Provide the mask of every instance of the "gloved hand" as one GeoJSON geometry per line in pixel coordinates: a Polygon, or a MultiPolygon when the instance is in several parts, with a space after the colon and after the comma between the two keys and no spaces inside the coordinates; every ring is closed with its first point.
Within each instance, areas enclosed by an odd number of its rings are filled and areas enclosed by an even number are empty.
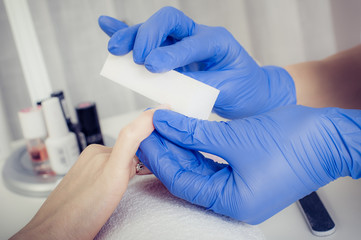
{"type": "Polygon", "coordinates": [[[213,122],[189,118],[169,110],[157,110],[154,115],[153,121],[156,131],[141,143],[137,153],[140,160],[159,178],[172,194],[198,205],[214,211],[251,224],[258,224],[294,202],[341,176],[350,176],[354,178],[361,178],[361,111],[332,108],[317,109],[294,105],[280,108],[257,116],[225,122],[213,122]],[[229,165],[216,163],[200,154],[196,149],[222,157],[229,165]]]}
{"type": "Polygon", "coordinates": [[[270,66],[260,67],[227,30],[221,27],[211,27],[198,24],[177,9],[170,7],[166,7],[161,9],[141,25],[136,25],[125,29],[122,23],[115,19],[103,16],[99,18],[99,25],[111,38],[108,45],[108,50],[115,55],[124,55],[133,49],[133,56],[135,63],[144,64],[149,71],[156,73],[164,72],[174,69],[182,73],[214,87],[220,90],[220,94],[214,106],[214,111],[221,116],[231,119],[254,115],[281,106],[296,103],[296,97],[294,83],[287,71],[280,67],[270,66]]]}

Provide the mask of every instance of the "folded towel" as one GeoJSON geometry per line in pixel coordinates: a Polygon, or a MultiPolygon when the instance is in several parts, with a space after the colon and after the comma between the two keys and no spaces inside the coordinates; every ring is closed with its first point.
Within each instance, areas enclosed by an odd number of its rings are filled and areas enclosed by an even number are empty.
{"type": "Polygon", "coordinates": [[[172,195],[154,175],[148,175],[146,176],[135,176],[130,182],[127,190],[115,211],[97,235],[95,239],[108,239],[145,240],[149,239],[166,240],[172,239],[172,240],[195,239],[199,240],[220,239],[249,239],[254,240],[265,239],[264,235],[258,227],[249,225],[215,213],[204,208],[189,203],[172,195]]]}

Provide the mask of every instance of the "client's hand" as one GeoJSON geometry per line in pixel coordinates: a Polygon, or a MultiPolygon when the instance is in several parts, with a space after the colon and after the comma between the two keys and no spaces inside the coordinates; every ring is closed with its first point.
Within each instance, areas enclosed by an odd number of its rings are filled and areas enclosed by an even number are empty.
{"type": "Polygon", "coordinates": [[[121,199],[127,187],[129,179],[135,175],[137,161],[134,156],[142,140],[149,136],[154,129],[151,121],[155,110],[149,110],[142,113],[140,117],[121,130],[117,140],[113,148],[106,147],[99,145],[91,145],[82,152],[78,160],[44,203],[33,219],[19,232],[11,238],[13,239],[93,239],[95,236],[111,215],[121,199]]]}

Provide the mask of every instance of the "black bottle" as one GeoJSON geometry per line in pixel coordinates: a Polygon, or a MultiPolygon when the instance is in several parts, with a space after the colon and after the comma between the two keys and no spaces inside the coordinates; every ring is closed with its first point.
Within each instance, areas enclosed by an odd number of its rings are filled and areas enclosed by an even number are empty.
{"type": "Polygon", "coordinates": [[[95,103],[91,102],[85,102],[78,104],[76,107],[76,111],[80,127],[81,132],[83,132],[85,136],[86,143],[87,145],[94,144],[99,144],[104,145],[103,139],[100,126],[96,107],[95,103]]]}

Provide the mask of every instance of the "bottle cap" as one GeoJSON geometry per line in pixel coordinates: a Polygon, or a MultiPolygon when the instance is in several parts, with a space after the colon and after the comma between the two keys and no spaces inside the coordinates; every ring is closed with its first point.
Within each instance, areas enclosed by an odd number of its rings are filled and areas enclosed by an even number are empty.
{"type": "Polygon", "coordinates": [[[21,128],[25,139],[30,139],[43,138],[47,136],[47,132],[41,107],[33,107],[25,109],[24,109],[18,112],[18,116],[20,121],[21,128]]]}
{"type": "Polygon", "coordinates": [[[62,137],[68,134],[69,131],[61,108],[59,99],[56,97],[52,97],[42,102],[42,107],[44,115],[47,128],[49,133],[49,137],[53,137],[55,138],[62,137]]]}
{"type": "Polygon", "coordinates": [[[62,111],[64,115],[66,122],[68,126],[68,129],[71,130],[72,126],[72,124],[69,110],[65,99],[64,92],[60,90],[58,91],[54,91],[56,92],[51,93],[51,97],[57,97],[59,99],[61,106],[62,111]]]}
{"type": "Polygon", "coordinates": [[[63,91],[59,90],[60,91],[56,91],[51,93],[51,97],[57,97],[61,100],[64,99],[64,95],[63,91]]]}
{"type": "Polygon", "coordinates": [[[81,126],[81,131],[86,135],[84,136],[89,136],[97,134],[101,134],[101,130],[100,126],[96,107],[95,103],[91,102],[83,102],[85,103],[81,103],[76,106],[76,111],[79,123],[81,126]]]}

